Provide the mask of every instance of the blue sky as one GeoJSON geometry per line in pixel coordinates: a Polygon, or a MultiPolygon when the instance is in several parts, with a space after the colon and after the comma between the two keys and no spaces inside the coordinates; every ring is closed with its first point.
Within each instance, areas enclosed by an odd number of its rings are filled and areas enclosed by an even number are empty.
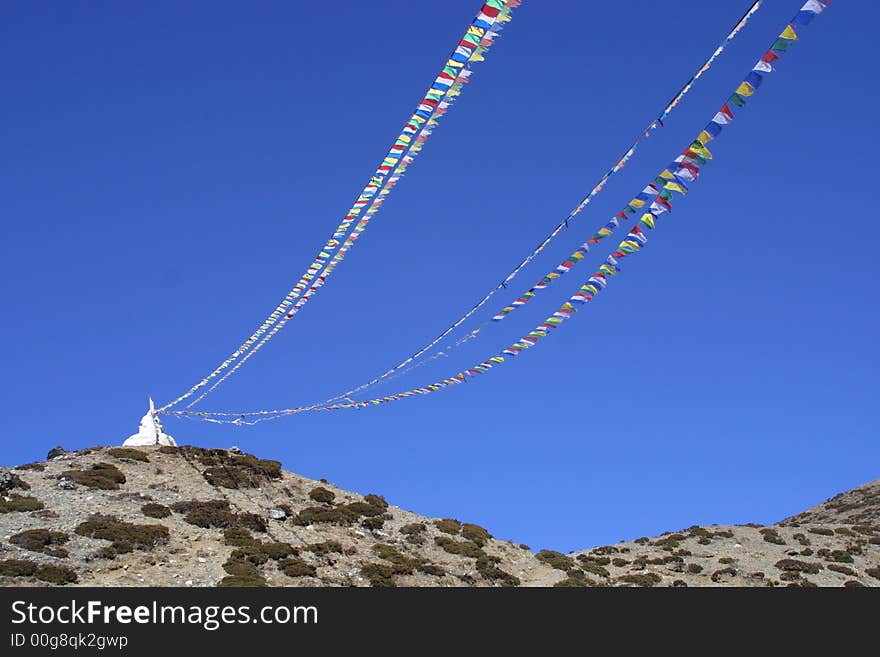
{"type": "MultiPolygon", "coordinates": [[[[533,547],[571,550],[703,523],[772,522],[880,475],[876,407],[878,236],[862,206],[874,185],[877,43],[868,29],[880,16],[875,3],[835,2],[803,35],[713,148],[715,159],[606,292],[540,346],[479,380],[437,394],[365,410],[303,415],[244,429],[169,418],[165,428],[182,443],[241,448],[283,461],[284,467],[430,515],[457,517],[533,547]]],[[[163,404],[197,381],[244,339],[287,291],[344,214],[474,14],[479,2],[454,0],[431,4],[385,0],[378,2],[302,3],[19,3],[5,8],[0,53],[5,64],[1,214],[5,229],[2,260],[4,465],[39,459],[56,443],[69,448],[118,443],[134,431],[150,394],[163,404]]],[[[249,410],[306,404],[364,382],[423,344],[481,297],[571,209],[713,48],[749,3],[627,0],[614,3],[526,1],[377,218],[325,288],[274,341],[202,405],[205,410],[249,410]]],[[[477,321],[515,297],[616,212],[700,131],[798,8],[799,0],[767,0],[753,22],[601,196],[477,321]]],[[[613,245],[604,242],[588,261],[532,305],[461,350],[374,390],[383,394],[426,384],[498,352],[571,294],[613,245]]]]}

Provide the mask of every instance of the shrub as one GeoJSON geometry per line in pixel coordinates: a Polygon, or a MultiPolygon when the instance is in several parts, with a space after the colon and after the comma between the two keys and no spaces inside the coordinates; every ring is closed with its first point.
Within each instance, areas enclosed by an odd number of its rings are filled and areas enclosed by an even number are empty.
{"type": "Polygon", "coordinates": [[[167,517],[171,515],[171,511],[167,506],[157,503],[147,503],[141,507],[141,512],[146,516],[158,519],[167,517]]]}
{"type": "Polygon", "coordinates": [[[848,567],[843,565],[833,563],[828,565],[828,569],[832,571],[847,575],[854,576],[856,571],[848,567]]]}
{"type": "Polygon", "coordinates": [[[234,562],[247,562],[256,566],[266,563],[269,559],[269,554],[262,549],[262,544],[259,543],[252,546],[245,546],[233,550],[227,563],[234,562]]]}
{"type": "Polygon", "coordinates": [[[238,587],[244,588],[263,587],[267,585],[265,578],[258,574],[255,575],[243,576],[230,575],[225,577],[216,585],[223,588],[238,587]]]}
{"type": "Polygon", "coordinates": [[[238,527],[228,527],[223,532],[223,540],[224,544],[228,545],[241,547],[255,545],[257,541],[246,528],[238,527]]]}
{"type": "Polygon", "coordinates": [[[108,448],[107,453],[116,458],[123,460],[137,461],[144,462],[150,462],[147,453],[140,450],[124,447],[108,448]]]}
{"type": "Polygon", "coordinates": [[[605,566],[612,562],[610,557],[602,556],[597,556],[581,554],[577,556],[578,560],[584,563],[591,563],[600,566],[605,566]]]}
{"type": "Polygon", "coordinates": [[[561,580],[553,585],[555,587],[571,587],[576,588],[589,587],[594,586],[588,579],[584,578],[566,577],[565,579],[561,580]]]}
{"type": "Polygon", "coordinates": [[[869,543],[873,545],[880,545],[880,537],[872,537],[869,539],[869,543]]]}
{"type": "Polygon", "coordinates": [[[438,576],[442,576],[446,574],[445,568],[435,564],[424,563],[417,566],[417,570],[423,573],[430,575],[438,576]]]}
{"type": "Polygon", "coordinates": [[[383,517],[368,517],[361,522],[361,526],[372,531],[380,529],[384,526],[385,520],[383,517]]]}
{"type": "Polygon", "coordinates": [[[629,574],[618,577],[617,581],[636,585],[642,587],[652,587],[661,582],[662,578],[657,573],[646,573],[642,574],[629,574]]]}
{"type": "Polygon", "coordinates": [[[849,580],[844,583],[844,587],[849,588],[860,588],[865,587],[865,585],[855,580],[849,580]]]}
{"type": "Polygon", "coordinates": [[[786,545],[785,541],[781,538],[776,530],[772,528],[764,528],[760,530],[760,532],[766,542],[778,545],[786,545]]]}
{"type": "Polygon", "coordinates": [[[91,538],[111,541],[111,548],[117,553],[126,553],[135,550],[149,551],[158,545],[167,541],[169,536],[169,531],[167,527],[158,524],[146,525],[139,525],[121,521],[112,516],[93,516],[91,519],[80,524],[75,529],[76,534],[91,538]]]}
{"type": "Polygon", "coordinates": [[[457,541],[445,536],[440,536],[435,538],[435,543],[448,553],[474,558],[478,558],[484,554],[480,546],[470,541],[457,541]]]}
{"type": "Polygon", "coordinates": [[[235,515],[230,509],[228,501],[224,500],[213,500],[203,501],[191,500],[172,504],[171,509],[176,512],[185,514],[184,521],[190,524],[204,528],[223,528],[235,525],[235,515]]]}
{"type": "Polygon", "coordinates": [[[9,542],[29,551],[38,552],[60,558],[64,558],[68,556],[67,550],[58,546],[68,542],[69,536],[67,533],[45,529],[34,529],[21,532],[10,537],[9,542]]]}
{"type": "Polygon", "coordinates": [[[625,548],[622,550],[617,548],[613,546],[601,546],[593,549],[592,551],[596,554],[603,555],[614,554],[618,553],[622,551],[629,551],[625,548]]]}
{"type": "Polygon", "coordinates": [[[309,564],[303,560],[298,558],[287,558],[279,562],[278,567],[286,576],[293,577],[316,576],[317,572],[315,566],[309,564]]]}
{"type": "Polygon", "coordinates": [[[249,454],[236,454],[220,449],[208,449],[185,446],[179,451],[187,458],[193,458],[206,467],[203,476],[209,484],[230,489],[255,488],[268,479],[276,479],[281,477],[281,465],[279,461],[259,459],[249,454]]]}
{"type": "Polygon", "coordinates": [[[184,521],[190,524],[205,528],[223,528],[235,526],[239,526],[260,532],[266,532],[266,520],[259,515],[251,513],[236,514],[231,511],[228,500],[219,500],[203,501],[194,500],[178,502],[171,505],[171,509],[176,512],[185,514],[184,521]]]}
{"type": "Polygon", "coordinates": [[[361,568],[361,573],[365,578],[369,580],[371,586],[376,587],[395,587],[396,585],[393,578],[394,570],[392,567],[382,564],[374,563],[364,563],[361,568]]]}
{"type": "Polygon", "coordinates": [[[834,536],[834,531],[830,529],[819,527],[809,528],[808,532],[819,535],[828,536],[834,536]]]}
{"type": "Polygon", "coordinates": [[[335,493],[323,487],[319,486],[312,489],[309,493],[309,498],[316,502],[326,504],[332,504],[336,497],[335,493]]]}
{"type": "Polygon", "coordinates": [[[307,545],[304,549],[318,555],[324,555],[332,553],[343,553],[343,546],[338,541],[332,540],[311,544],[307,545]]]}
{"type": "Polygon", "coordinates": [[[554,568],[565,571],[572,569],[576,565],[573,559],[556,551],[543,549],[536,554],[536,558],[544,563],[554,568]]]}
{"type": "Polygon", "coordinates": [[[478,525],[469,523],[462,524],[460,532],[461,536],[475,543],[481,547],[485,545],[488,540],[492,538],[491,534],[484,528],[478,525]]]}
{"type": "Polygon", "coordinates": [[[736,562],[736,559],[731,557],[722,557],[718,559],[719,563],[726,564],[731,564],[736,562]]]}
{"type": "Polygon", "coordinates": [[[12,559],[0,561],[0,576],[20,577],[21,576],[31,576],[35,574],[37,569],[37,564],[31,561],[12,559]]]}
{"type": "Polygon", "coordinates": [[[719,530],[714,532],[714,537],[723,538],[733,538],[734,534],[731,530],[719,530]]]}
{"type": "Polygon", "coordinates": [[[797,533],[793,535],[794,539],[798,541],[800,545],[805,546],[809,546],[811,543],[809,539],[802,533],[797,533]]]}
{"type": "Polygon", "coordinates": [[[712,573],[711,578],[712,582],[718,583],[727,577],[734,577],[737,573],[736,569],[728,566],[728,567],[718,570],[712,573]]]}
{"type": "Polygon", "coordinates": [[[238,558],[231,558],[223,564],[223,569],[230,575],[241,577],[248,577],[259,576],[259,572],[256,564],[249,560],[238,558]]]}
{"type": "Polygon", "coordinates": [[[27,470],[44,471],[46,466],[42,463],[38,462],[31,462],[33,463],[28,463],[17,466],[13,469],[22,470],[27,470]]]}
{"type": "Polygon", "coordinates": [[[292,522],[297,525],[302,526],[318,523],[328,523],[340,525],[350,525],[357,521],[361,516],[368,517],[382,516],[386,508],[364,501],[360,501],[329,508],[324,506],[318,507],[307,507],[292,518],[292,522]]]}
{"type": "Polygon", "coordinates": [[[696,526],[691,526],[687,531],[689,532],[688,537],[699,538],[712,538],[712,533],[702,527],[696,526]]]}
{"type": "Polygon", "coordinates": [[[120,485],[126,482],[126,476],[117,468],[111,464],[101,462],[93,465],[88,470],[68,470],[61,473],[75,483],[88,487],[104,490],[114,490],[119,489],[120,485]]]}
{"type": "Polygon", "coordinates": [[[322,507],[308,507],[300,511],[297,515],[292,518],[292,522],[296,525],[303,526],[320,523],[324,523],[342,525],[349,525],[357,520],[357,516],[344,506],[332,508],[322,507]]]}
{"type": "Polygon", "coordinates": [[[73,569],[66,566],[46,565],[37,568],[35,575],[39,580],[48,582],[54,584],[62,585],[76,582],[78,578],[76,573],[73,569]]]}
{"type": "Polygon", "coordinates": [[[388,509],[389,505],[383,496],[378,495],[374,494],[368,494],[364,496],[364,502],[374,507],[381,509],[383,512],[388,509]]]}
{"type": "Polygon", "coordinates": [[[644,545],[648,543],[649,543],[650,539],[647,537],[641,537],[634,540],[636,544],[644,545]]]}
{"type": "Polygon", "coordinates": [[[248,512],[236,514],[234,517],[236,524],[254,531],[261,532],[261,533],[266,532],[267,526],[266,520],[262,516],[248,512]]]}
{"type": "Polygon", "coordinates": [[[278,560],[291,556],[297,552],[289,543],[283,542],[268,542],[260,544],[260,548],[263,553],[267,555],[269,559],[278,560]]]}
{"type": "Polygon", "coordinates": [[[870,568],[866,568],[865,571],[866,574],[875,579],[880,580],[880,567],[872,567],[870,568]]]}
{"type": "Polygon", "coordinates": [[[853,563],[853,559],[851,555],[847,551],[839,550],[834,550],[825,558],[831,561],[842,563],[853,563]]]}
{"type": "Polygon", "coordinates": [[[629,564],[629,561],[625,559],[619,558],[615,558],[610,562],[616,567],[623,567],[629,564]]]}
{"type": "Polygon", "coordinates": [[[410,523],[401,527],[399,531],[403,534],[408,535],[413,535],[425,532],[426,528],[425,524],[421,523],[410,523]]]}
{"type": "Polygon", "coordinates": [[[454,535],[459,535],[461,528],[461,524],[458,520],[452,519],[443,519],[434,521],[434,525],[442,532],[454,535]]]}
{"type": "Polygon", "coordinates": [[[698,564],[694,563],[689,563],[687,566],[687,572],[693,574],[697,574],[703,571],[703,567],[698,564]]]}
{"type": "Polygon", "coordinates": [[[865,535],[872,535],[878,532],[878,528],[867,525],[855,525],[851,527],[853,531],[865,535]]]}
{"type": "Polygon", "coordinates": [[[839,527],[834,530],[835,534],[840,535],[847,536],[851,537],[856,535],[854,532],[848,528],[844,527],[839,527]]]}
{"type": "Polygon", "coordinates": [[[343,508],[345,509],[357,519],[358,517],[363,516],[369,517],[380,516],[384,514],[385,510],[384,508],[364,501],[358,501],[347,504],[343,508]]]}
{"type": "Polygon", "coordinates": [[[679,547],[679,542],[686,537],[679,533],[671,533],[660,539],[654,541],[653,545],[660,547],[665,550],[671,550],[679,547]]]}
{"type": "Polygon", "coordinates": [[[786,571],[781,573],[779,577],[781,581],[793,581],[800,580],[801,576],[800,572],[794,571],[786,571]]]}
{"type": "Polygon", "coordinates": [[[512,587],[519,586],[520,582],[519,578],[504,571],[495,565],[500,561],[497,557],[491,557],[487,555],[476,558],[476,570],[485,578],[492,581],[499,581],[503,586],[512,587]]]}
{"type": "Polygon", "coordinates": [[[609,577],[610,575],[609,571],[604,567],[594,563],[587,562],[582,564],[583,571],[604,577],[609,577]]]}
{"type": "Polygon", "coordinates": [[[865,542],[863,540],[859,540],[854,544],[848,544],[845,549],[845,551],[852,555],[859,555],[863,554],[862,546],[865,542]]]}
{"type": "Polygon", "coordinates": [[[786,571],[810,573],[811,574],[816,574],[822,569],[822,565],[817,563],[812,563],[794,559],[787,558],[776,562],[775,566],[781,570],[786,571]]]}
{"type": "Polygon", "coordinates": [[[423,563],[422,559],[408,557],[389,544],[377,544],[373,546],[373,550],[381,558],[392,563],[394,574],[411,574],[413,570],[423,563]]]}
{"type": "Polygon", "coordinates": [[[16,495],[7,500],[0,499],[0,513],[27,512],[39,510],[44,508],[43,503],[36,498],[28,496],[20,496],[16,495]]]}

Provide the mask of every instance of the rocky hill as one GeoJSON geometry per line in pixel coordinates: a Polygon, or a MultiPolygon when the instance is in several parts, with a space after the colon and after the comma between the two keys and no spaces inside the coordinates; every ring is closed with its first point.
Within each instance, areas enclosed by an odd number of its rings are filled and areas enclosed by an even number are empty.
{"type": "Polygon", "coordinates": [[[281,470],[280,463],[233,451],[189,447],[95,448],[75,452],[53,449],[46,461],[0,470],[0,586],[88,585],[99,586],[725,586],[880,586],[880,481],[845,493],[775,526],[696,526],[677,532],[565,554],[498,540],[482,527],[452,519],[430,519],[390,505],[379,494],[360,495],[281,470]]]}

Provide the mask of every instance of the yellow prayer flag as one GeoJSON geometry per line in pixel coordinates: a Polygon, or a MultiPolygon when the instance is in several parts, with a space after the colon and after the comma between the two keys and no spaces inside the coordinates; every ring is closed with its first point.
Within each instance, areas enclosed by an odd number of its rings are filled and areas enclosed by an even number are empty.
{"type": "Polygon", "coordinates": [[[735,92],[738,94],[747,97],[752,95],[754,92],[754,88],[747,82],[742,82],[735,92]]]}
{"type": "Polygon", "coordinates": [[[798,39],[797,35],[791,25],[788,25],[785,29],[779,36],[784,39],[789,40],[796,40],[798,39]]]}

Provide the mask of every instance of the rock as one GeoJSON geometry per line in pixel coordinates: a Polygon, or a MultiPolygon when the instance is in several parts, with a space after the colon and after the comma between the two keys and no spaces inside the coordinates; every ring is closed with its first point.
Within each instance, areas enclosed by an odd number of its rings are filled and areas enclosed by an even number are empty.
{"type": "Polygon", "coordinates": [[[281,509],[275,508],[271,508],[273,509],[269,509],[268,514],[271,519],[277,520],[281,520],[285,519],[287,515],[285,511],[281,509]]]}
{"type": "Polygon", "coordinates": [[[50,450],[47,455],[46,460],[51,460],[60,456],[66,455],[70,453],[61,446],[57,446],[50,450]]]}
{"type": "Polygon", "coordinates": [[[76,486],[73,481],[71,481],[68,477],[63,476],[58,479],[57,488],[65,490],[72,490],[76,488],[76,486]]]}
{"type": "Polygon", "coordinates": [[[229,452],[235,454],[242,454],[242,450],[237,446],[234,445],[228,449],[229,452]]]}
{"type": "Polygon", "coordinates": [[[16,487],[18,478],[8,469],[4,467],[0,467],[0,494],[4,493],[9,490],[16,487]]]}

